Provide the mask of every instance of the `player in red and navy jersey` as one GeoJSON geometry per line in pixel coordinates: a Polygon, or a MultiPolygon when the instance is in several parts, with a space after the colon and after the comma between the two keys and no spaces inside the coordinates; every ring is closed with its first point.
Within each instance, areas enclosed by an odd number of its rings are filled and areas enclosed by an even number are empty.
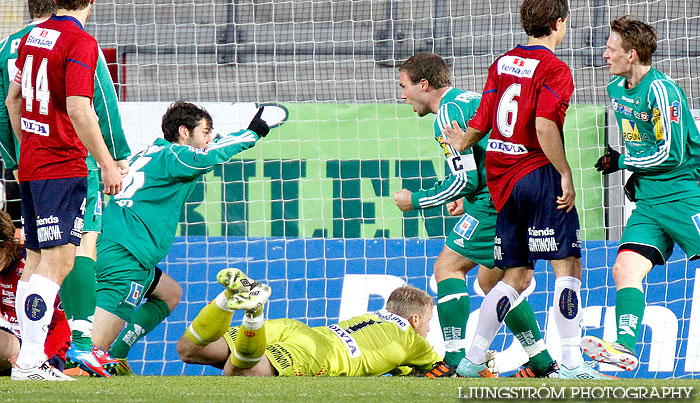
{"type": "Polygon", "coordinates": [[[547,370],[536,373],[525,367],[518,375],[572,378],[598,378],[605,377],[584,364],[579,345],[582,313],[580,303],[581,271],[581,244],[579,236],[579,221],[575,206],[575,192],[570,168],[565,155],[562,134],[565,114],[573,91],[573,80],[569,67],[555,56],[554,51],[564,38],[569,12],[567,0],[525,0],[521,7],[521,23],[530,40],[526,46],[520,45],[500,57],[491,65],[480,106],[466,133],[456,126],[446,131],[447,142],[459,150],[471,146],[491,131],[486,152],[487,183],[498,212],[494,253],[496,266],[505,270],[504,278],[487,295],[483,302],[474,342],[459,366],[458,373],[464,376],[476,376],[484,367],[486,351],[508,312],[531,282],[535,260],[549,260],[555,272],[555,304],[554,317],[562,343],[562,365],[557,375],[556,363],[547,370]]]}
{"type": "MultiPolygon", "coordinates": [[[[20,349],[21,335],[16,315],[15,298],[17,284],[25,266],[24,251],[18,239],[14,238],[14,226],[8,213],[0,211],[0,290],[1,294],[0,303],[0,373],[9,374],[9,370],[16,359],[20,349]]],[[[59,299],[56,299],[54,306],[54,314],[50,324],[44,350],[51,364],[58,369],[62,370],[71,338],[70,329],[59,299]]]]}
{"type": "Polygon", "coordinates": [[[17,288],[17,305],[25,308],[17,313],[24,339],[12,373],[12,379],[53,380],[70,379],[49,365],[43,350],[47,327],[53,314],[53,305],[60,285],[73,266],[76,245],[80,244],[87,184],[86,147],[101,167],[105,194],[115,194],[121,189],[121,175],[102,138],[99,125],[91,104],[94,87],[94,77],[98,56],[97,42],[83,28],[92,8],[93,0],[56,0],[58,11],[46,21],[37,25],[20,42],[16,63],[17,73],[9,89],[6,103],[14,131],[20,142],[20,157],[18,173],[22,195],[22,209],[27,251],[26,267],[17,288]]]}

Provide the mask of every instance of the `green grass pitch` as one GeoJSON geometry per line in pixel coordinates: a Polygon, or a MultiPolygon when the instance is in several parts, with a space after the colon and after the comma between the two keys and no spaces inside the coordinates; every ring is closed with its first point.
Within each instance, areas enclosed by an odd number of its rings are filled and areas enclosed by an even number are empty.
{"type": "MultiPolygon", "coordinates": [[[[526,401],[512,398],[520,393],[533,393],[532,397],[544,397],[553,390],[557,393],[563,389],[567,400],[601,402],[625,399],[613,398],[584,399],[571,396],[577,388],[585,387],[598,388],[592,391],[594,396],[604,392],[604,388],[617,388],[618,398],[624,390],[633,393],[643,387],[649,394],[654,387],[660,394],[664,388],[693,388],[690,399],[685,398],[665,401],[700,401],[700,380],[669,380],[635,379],[615,381],[584,381],[521,379],[431,379],[406,377],[350,378],[237,378],[218,376],[177,376],[171,377],[136,376],[108,379],[99,379],[82,377],[76,382],[48,382],[12,381],[7,377],[0,378],[0,401],[55,402],[74,402],[83,401],[106,402],[186,402],[190,403],[209,402],[265,402],[269,401],[302,402],[435,402],[481,401],[481,399],[467,399],[469,393],[474,393],[473,387],[498,388],[510,393],[511,398],[491,398],[487,401],[526,401]]],[[[646,399],[647,402],[661,399],[646,399]]]]}

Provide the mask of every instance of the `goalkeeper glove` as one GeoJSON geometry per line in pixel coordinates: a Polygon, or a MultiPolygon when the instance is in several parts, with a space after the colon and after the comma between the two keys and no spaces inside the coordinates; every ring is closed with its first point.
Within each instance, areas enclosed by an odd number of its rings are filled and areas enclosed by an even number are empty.
{"type": "Polygon", "coordinates": [[[265,137],[269,133],[270,129],[268,125],[261,117],[264,107],[265,106],[261,106],[258,110],[256,114],[251,121],[247,129],[253,131],[257,134],[259,138],[265,137]]]}
{"type": "Polygon", "coordinates": [[[606,146],[606,153],[600,157],[594,167],[600,172],[601,170],[604,175],[606,175],[620,170],[619,161],[621,154],[615,150],[608,144],[606,146]]]}

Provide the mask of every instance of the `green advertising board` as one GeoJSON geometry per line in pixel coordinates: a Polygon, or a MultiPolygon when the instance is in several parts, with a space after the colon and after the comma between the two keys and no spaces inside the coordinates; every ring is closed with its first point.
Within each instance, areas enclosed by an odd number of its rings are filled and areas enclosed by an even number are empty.
{"type": "MultiPolygon", "coordinates": [[[[419,119],[408,104],[338,104],[306,103],[284,105],[288,111],[288,121],[274,130],[255,147],[238,155],[236,160],[218,167],[200,181],[183,214],[179,235],[275,237],[391,238],[412,237],[424,238],[446,236],[456,221],[441,208],[401,213],[394,204],[392,194],[404,187],[410,190],[429,187],[445,174],[444,157],[432,134],[433,114],[419,119]]],[[[569,108],[565,126],[565,142],[577,189],[577,206],[581,220],[584,240],[604,239],[602,178],[592,167],[599,155],[604,137],[604,108],[592,105],[577,105],[569,108]]]]}

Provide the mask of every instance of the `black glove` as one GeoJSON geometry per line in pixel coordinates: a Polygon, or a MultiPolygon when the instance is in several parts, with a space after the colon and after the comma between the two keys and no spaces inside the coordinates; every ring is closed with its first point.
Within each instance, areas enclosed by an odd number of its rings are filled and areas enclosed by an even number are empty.
{"type": "Polygon", "coordinates": [[[604,175],[606,175],[620,170],[619,163],[619,159],[621,154],[615,150],[608,144],[606,146],[606,153],[600,157],[594,167],[600,172],[601,170],[604,175]]]}
{"type": "Polygon", "coordinates": [[[636,196],[636,175],[637,174],[633,173],[632,174],[628,179],[624,187],[624,189],[625,195],[630,202],[635,202],[637,201],[636,196]]]}
{"type": "Polygon", "coordinates": [[[251,121],[247,129],[255,132],[260,138],[265,137],[269,133],[270,129],[268,125],[261,117],[264,107],[265,106],[261,106],[258,110],[256,114],[251,121]]]}

